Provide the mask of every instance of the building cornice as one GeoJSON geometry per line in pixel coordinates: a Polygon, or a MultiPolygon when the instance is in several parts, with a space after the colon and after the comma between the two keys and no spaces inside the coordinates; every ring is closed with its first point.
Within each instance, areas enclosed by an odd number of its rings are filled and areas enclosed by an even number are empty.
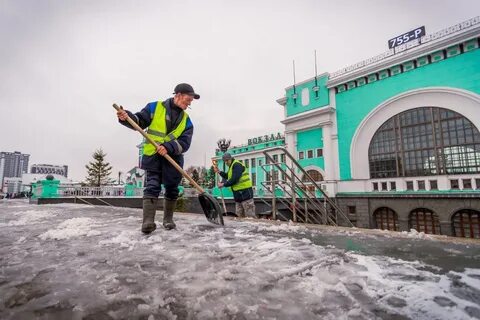
{"type": "Polygon", "coordinates": [[[407,43],[402,52],[394,53],[394,48],[375,57],[367,59],[353,65],[340,69],[340,70],[330,74],[330,78],[326,86],[330,88],[382,70],[407,61],[418,58],[425,55],[469,40],[478,37],[480,33],[480,16],[432,34],[428,34],[420,39],[420,43],[416,42],[407,43]],[[469,27],[459,30],[460,26],[468,22],[472,23],[469,27]],[[378,59],[378,61],[372,62],[370,61],[378,59]]]}
{"type": "Polygon", "coordinates": [[[281,123],[286,125],[291,123],[296,122],[307,119],[312,117],[317,116],[328,114],[332,114],[335,112],[335,108],[334,108],[330,106],[326,106],[328,107],[324,107],[317,109],[305,112],[288,117],[285,119],[281,121],[281,123]]]}
{"type": "Polygon", "coordinates": [[[287,101],[287,97],[283,97],[278,99],[277,98],[276,102],[284,107],[286,106],[287,101]]]}

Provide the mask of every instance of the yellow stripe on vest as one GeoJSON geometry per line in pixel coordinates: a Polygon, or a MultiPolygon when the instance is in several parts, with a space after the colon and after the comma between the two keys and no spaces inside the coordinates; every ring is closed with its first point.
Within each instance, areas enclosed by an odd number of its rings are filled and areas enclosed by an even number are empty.
{"type": "MultiPolygon", "coordinates": [[[[167,115],[166,109],[162,102],[158,101],[156,105],[156,109],[151,123],[147,131],[147,135],[151,138],[158,144],[174,140],[175,141],[185,131],[188,115],[185,111],[182,111],[182,119],[177,127],[171,132],[167,133],[166,121],[167,115]]],[[[154,155],[156,151],[155,147],[151,144],[147,142],[144,146],[143,154],[149,156],[154,155]]],[[[183,151],[179,143],[177,142],[180,152],[183,151]]]]}

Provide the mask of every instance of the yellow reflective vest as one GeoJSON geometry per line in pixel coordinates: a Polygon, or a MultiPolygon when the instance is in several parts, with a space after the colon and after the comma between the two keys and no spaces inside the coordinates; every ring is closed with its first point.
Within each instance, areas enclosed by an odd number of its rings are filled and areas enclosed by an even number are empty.
{"type": "MultiPolygon", "coordinates": [[[[167,128],[166,124],[167,110],[161,101],[157,101],[156,107],[154,115],[151,123],[147,131],[147,135],[155,141],[159,145],[165,142],[172,141],[176,142],[178,147],[181,152],[182,148],[180,144],[176,139],[181,136],[185,129],[187,124],[188,114],[184,111],[182,111],[182,118],[179,124],[174,130],[167,134],[167,128]]],[[[156,152],[156,147],[147,141],[144,146],[143,154],[150,156],[154,155],[156,152]]]]}
{"type": "Polygon", "coordinates": [[[232,186],[231,187],[233,191],[236,191],[246,189],[252,187],[252,182],[249,175],[248,170],[246,170],[245,166],[239,161],[234,159],[228,170],[227,175],[227,179],[230,180],[232,176],[233,171],[233,167],[235,163],[239,163],[243,168],[243,171],[241,176],[238,182],[232,186]]]}

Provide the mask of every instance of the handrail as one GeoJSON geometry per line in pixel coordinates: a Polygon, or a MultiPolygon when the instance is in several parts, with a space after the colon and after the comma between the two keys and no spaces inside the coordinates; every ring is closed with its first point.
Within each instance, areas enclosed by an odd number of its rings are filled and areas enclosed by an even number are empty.
{"type": "Polygon", "coordinates": [[[93,198],[107,205],[108,206],[113,207],[113,205],[112,205],[106,201],[100,198],[97,197],[93,198]]]}
{"type": "MultiPolygon", "coordinates": [[[[319,190],[323,196],[323,200],[329,204],[330,206],[334,208],[336,213],[341,215],[344,220],[353,228],[353,225],[345,214],[335,202],[331,199],[328,196],[312,177],[308,173],[298,162],[290,153],[285,147],[277,146],[263,151],[263,153],[269,160],[269,162],[265,164],[265,166],[269,165],[277,167],[283,173],[288,177],[289,176],[283,168],[276,162],[273,159],[268,153],[274,151],[282,151],[296,167],[296,169],[299,169],[307,179],[309,182],[313,184],[315,188],[319,190]]],[[[295,182],[295,178],[296,179],[301,182],[303,186],[306,186],[301,179],[299,179],[294,170],[288,166],[293,176],[289,178],[295,182]]],[[[330,220],[333,222],[333,220],[325,209],[325,214],[327,221],[330,220]]],[[[310,196],[308,195],[308,191],[303,191],[307,199],[311,200],[310,196]]],[[[293,187],[299,187],[296,183],[293,187]]],[[[295,193],[296,193],[296,190],[291,190],[295,193]]]]}
{"type": "Polygon", "coordinates": [[[75,196],[74,198],[75,200],[75,204],[77,199],[80,200],[85,203],[89,205],[92,205],[93,207],[93,204],[79,197],[75,196]]]}
{"type": "MultiPolygon", "coordinates": [[[[324,208],[319,207],[314,200],[309,197],[308,196],[308,200],[309,200],[311,205],[313,205],[313,210],[317,215],[321,217],[325,216],[326,219],[323,222],[330,220],[329,222],[332,224],[337,224],[328,216],[328,212],[326,212],[324,208]],[[323,209],[324,213],[321,213],[322,209],[323,209]]],[[[293,209],[290,209],[295,205],[292,200],[290,203],[287,199],[287,204],[285,204],[285,202],[282,198],[278,198],[278,200],[288,208],[293,214],[293,209]]],[[[293,198],[292,194],[285,186],[281,185],[278,186],[284,191],[284,193],[289,196],[293,198]]],[[[262,181],[262,185],[267,188],[267,183],[263,182],[262,181]]],[[[319,221],[314,217],[318,224],[323,223],[319,221]]],[[[304,222],[308,222],[305,216],[304,222]]],[[[307,212],[304,213],[308,214],[307,212]]]]}
{"type": "MultiPolygon", "coordinates": [[[[293,190],[294,194],[290,193],[285,187],[281,186],[284,191],[293,199],[295,194],[299,193],[299,196],[305,195],[305,199],[306,197],[314,207],[314,209],[316,208],[315,212],[317,215],[324,216],[324,223],[331,222],[329,223],[336,226],[336,222],[331,219],[327,211],[323,208],[319,207],[312,199],[312,198],[308,196],[308,190],[302,190],[302,194],[296,190],[293,190]],[[322,209],[324,210],[323,214],[321,213],[322,209]],[[320,213],[319,215],[318,210],[320,213]]],[[[276,165],[281,172],[286,176],[289,181],[293,178],[300,182],[303,187],[307,187],[306,186],[301,179],[301,178],[296,175],[295,170],[288,166],[287,167],[290,171],[292,175],[290,176],[282,167],[278,165],[279,163],[271,162],[271,163],[276,165]]],[[[296,221],[296,210],[297,206],[293,203],[297,201],[292,200],[290,204],[294,207],[291,210],[294,215],[294,221],[296,221]]],[[[273,161],[273,158],[269,154],[265,154],[268,159],[273,161]]],[[[298,187],[298,183],[296,183],[294,187],[298,187]]],[[[270,162],[267,164],[264,166],[270,165],[270,162]]]]}

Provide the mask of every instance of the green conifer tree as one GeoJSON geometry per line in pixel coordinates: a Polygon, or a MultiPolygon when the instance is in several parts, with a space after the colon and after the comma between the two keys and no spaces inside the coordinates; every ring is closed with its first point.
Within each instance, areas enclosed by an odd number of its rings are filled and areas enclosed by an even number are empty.
{"type": "Polygon", "coordinates": [[[92,155],[94,160],[85,166],[87,170],[86,184],[90,186],[97,186],[97,187],[108,184],[111,181],[110,176],[112,167],[109,163],[105,161],[106,153],[104,153],[102,149],[97,149],[92,155]]]}

